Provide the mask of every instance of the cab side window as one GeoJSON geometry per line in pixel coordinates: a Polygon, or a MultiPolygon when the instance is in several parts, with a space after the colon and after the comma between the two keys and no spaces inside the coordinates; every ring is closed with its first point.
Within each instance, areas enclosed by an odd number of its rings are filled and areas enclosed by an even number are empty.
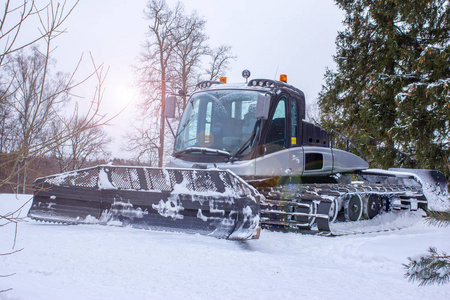
{"type": "Polygon", "coordinates": [[[281,98],[278,103],[276,109],[270,122],[266,137],[265,143],[266,149],[265,153],[272,153],[280,150],[287,147],[286,146],[286,98],[281,98]]]}
{"type": "Polygon", "coordinates": [[[296,100],[295,99],[291,99],[291,107],[290,111],[291,121],[291,146],[293,147],[297,146],[300,142],[298,139],[298,130],[299,132],[298,125],[298,104],[296,100]]]}

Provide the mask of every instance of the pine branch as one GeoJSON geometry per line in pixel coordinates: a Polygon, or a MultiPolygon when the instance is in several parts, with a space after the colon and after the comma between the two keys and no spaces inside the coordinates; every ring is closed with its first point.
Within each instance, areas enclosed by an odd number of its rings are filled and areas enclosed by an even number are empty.
{"type": "Polygon", "coordinates": [[[421,257],[417,259],[408,258],[409,263],[403,265],[407,271],[405,276],[410,282],[418,281],[420,286],[432,284],[444,284],[450,282],[450,256],[445,253],[439,255],[436,248],[430,247],[428,250],[429,254],[421,257]]]}
{"type": "Polygon", "coordinates": [[[440,227],[441,227],[450,225],[450,211],[436,211],[428,210],[427,212],[426,223],[440,227]]]}

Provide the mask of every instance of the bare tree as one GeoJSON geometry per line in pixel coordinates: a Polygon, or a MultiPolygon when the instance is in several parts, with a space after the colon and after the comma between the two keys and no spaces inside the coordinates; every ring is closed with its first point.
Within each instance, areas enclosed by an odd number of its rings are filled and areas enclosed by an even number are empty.
{"type": "Polygon", "coordinates": [[[217,80],[219,77],[224,75],[227,70],[229,70],[231,61],[236,59],[236,56],[233,55],[231,51],[231,46],[226,45],[222,45],[210,51],[209,55],[211,59],[209,66],[205,71],[209,78],[208,80],[217,80]]]}
{"type": "MultiPolygon", "coordinates": [[[[157,148],[158,152],[158,166],[162,166],[164,157],[165,141],[165,121],[163,116],[167,91],[175,87],[172,83],[179,79],[186,80],[175,85],[187,88],[187,79],[200,56],[205,52],[202,43],[207,39],[203,33],[205,21],[198,17],[195,13],[189,16],[185,14],[183,5],[179,2],[172,8],[168,6],[165,0],[150,0],[144,13],[150,24],[148,28],[148,39],[145,44],[140,59],[142,67],[138,68],[140,86],[142,93],[146,98],[141,106],[142,111],[146,112],[146,118],[152,118],[153,127],[147,131],[159,134],[156,142],[153,134],[149,136],[148,143],[157,148]],[[183,66],[180,68],[175,66],[183,66]]],[[[147,136],[140,134],[143,138],[147,136]]]]}
{"type": "MultiPolygon", "coordinates": [[[[53,49],[53,40],[64,31],[61,26],[77,3],[66,11],[65,4],[51,2],[43,8],[37,8],[35,1],[25,1],[20,5],[12,8],[9,0],[5,5],[2,22],[0,24],[2,31],[0,37],[5,46],[4,51],[1,55],[0,76],[1,80],[0,93],[2,117],[1,121],[2,135],[2,150],[0,154],[0,169],[12,170],[0,179],[0,186],[11,182],[16,175],[26,172],[27,167],[31,161],[48,152],[56,145],[69,139],[73,132],[68,131],[62,132],[57,136],[51,136],[45,133],[51,120],[62,117],[57,112],[57,104],[66,101],[71,90],[78,85],[84,82],[72,83],[75,72],[70,76],[61,76],[51,77],[49,72],[51,65],[50,55],[53,49]],[[36,16],[40,24],[40,33],[38,37],[22,44],[17,44],[16,41],[20,35],[20,30],[32,16],[36,16]],[[7,28],[5,20],[14,18],[15,12],[17,23],[7,28]],[[45,48],[41,53],[35,46],[38,42],[45,48]],[[21,125],[11,129],[11,120],[21,125]],[[18,141],[10,138],[15,135],[22,138],[18,141]],[[57,81],[52,79],[54,78],[65,79],[57,81]]],[[[85,119],[85,123],[80,124],[80,131],[104,124],[105,118],[97,114],[100,102],[95,95],[85,119]]],[[[102,66],[94,70],[93,75],[97,75],[102,66]]],[[[12,24],[11,20],[8,24],[12,24]]]]}
{"type": "Polygon", "coordinates": [[[159,145],[159,138],[158,133],[155,128],[154,124],[149,124],[153,122],[151,118],[149,118],[150,122],[144,122],[147,120],[141,120],[141,123],[137,125],[132,123],[134,129],[134,133],[128,136],[128,143],[125,148],[126,150],[137,154],[137,160],[140,162],[144,161],[148,166],[153,166],[158,164],[159,157],[158,153],[159,145]]]}
{"type": "MultiPolygon", "coordinates": [[[[5,46],[4,51],[0,56],[0,100],[2,115],[2,152],[0,152],[0,171],[2,175],[0,182],[0,187],[6,184],[11,184],[18,175],[23,179],[18,183],[25,192],[27,170],[31,163],[47,153],[57,145],[70,139],[74,132],[68,129],[61,131],[57,136],[48,135],[49,125],[55,120],[63,117],[57,107],[67,101],[72,90],[90,77],[96,75],[99,87],[102,83],[101,74],[102,66],[97,67],[93,61],[94,70],[91,76],[82,81],[74,82],[74,78],[77,68],[72,74],[63,76],[58,73],[52,76],[51,69],[52,65],[51,54],[54,49],[53,43],[55,38],[64,32],[62,25],[76,5],[66,9],[65,4],[50,2],[42,8],[38,8],[35,2],[30,0],[24,0],[21,5],[14,7],[7,1],[0,26],[1,30],[0,40],[5,46]],[[39,25],[39,35],[35,38],[22,44],[16,44],[22,28],[26,27],[32,15],[39,25]],[[5,24],[12,24],[8,29],[5,24]],[[14,124],[14,128],[10,128],[10,124],[14,124]],[[38,50],[37,43],[42,50],[38,50]],[[16,20],[16,25],[11,21],[16,20]],[[10,19],[9,23],[4,22],[10,19]]],[[[79,132],[105,124],[106,118],[98,113],[101,100],[99,88],[91,102],[83,123],[79,125],[79,132]]],[[[65,118],[69,120],[76,118],[74,114],[65,118]]]]}
{"type": "Polygon", "coordinates": [[[82,131],[79,130],[80,125],[85,124],[85,117],[77,117],[67,124],[64,121],[59,119],[54,122],[52,128],[52,134],[57,135],[62,130],[66,130],[66,126],[73,133],[65,143],[58,144],[53,148],[52,153],[57,160],[60,167],[60,171],[63,172],[79,169],[85,167],[88,161],[100,158],[109,155],[106,146],[111,142],[111,138],[107,136],[103,128],[94,126],[82,131]]]}
{"type": "Polygon", "coordinates": [[[165,108],[165,103],[169,62],[177,45],[182,42],[178,34],[182,32],[183,28],[184,12],[183,6],[179,2],[173,10],[168,6],[165,0],[152,0],[148,2],[145,14],[146,18],[151,22],[148,28],[148,38],[142,56],[143,68],[141,68],[142,74],[142,86],[148,97],[145,101],[147,107],[155,112],[159,112],[156,120],[159,125],[159,145],[157,146],[158,152],[158,166],[162,167],[164,153],[165,121],[162,114],[165,108]],[[149,85],[151,85],[150,89],[154,90],[149,92],[149,85]]]}
{"type": "MultiPolygon", "coordinates": [[[[12,149],[16,147],[14,145],[15,139],[15,125],[13,121],[12,114],[12,108],[7,105],[1,101],[0,104],[0,154],[3,153],[8,152],[8,149],[12,149]]],[[[5,93],[0,91],[0,94],[5,93]]],[[[0,99],[4,99],[1,96],[0,99]]]]}
{"type": "Polygon", "coordinates": [[[195,87],[196,81],[195,79],[200,67],[201,58],[210,52],[209,48],[206,42],[208,38],[204,32],[206,21],[199,17],[195,12],[186,18],[186,26],[184,27],[187,32],[184,34],[190,36],[186,40],[182,42],[174,49],[175,54],[169,67],[174,75],[172,79],[172,88],[174,89],[173,93],[177,93],[181,90],[182,101],[178,105],[178,116],[183,112],[187,102],[187,92],[191,90],[195,87]]]}
{"type": "Polygon", "coordinates": [[[23,165],[23,172],[22,176],[23,186],[23,192],[25,192],[26,181],[27,177],[27,161],[32,147],[37,144],[42,143],[49,139],[48,126],[52,120],[58,117],[57,113],[60,109],[60,105],[68,101],[67,80],[62,74],[57,74],[53,78],[50,73],[50,63],[44,54],[40,53],[36,47],[31,47],[30,53],[23,49],[6,57],[3,70],[7,75],[12,93],[3,98],[3,104],[12,111],[11,116],[15,121],[15,133],[14,137],[16,141],[8,152],[16,151],[20,149],[20,162],[18,169],[23,165]]]}
{"type": "MultiPolygon", "coordinates": [[[[202,72],[202,59],[208,56],[212,58],[211,66],[206,72],[212,79],[224,73],[229,66],[230,60],[235,58],[231,53],[231,47],[224,45],[212,51],[207,44],[208,37],[205,33],[205,27],[206,21],[194,12],[189,15],[185,13],[182,4],[178,3],[172,8],[168,6],[165,0],[150,0],[145,11],[146,17],[150,22],[147,40],[140,55],[140,65],[136,69],[138,76],[138,83],[144,98],[142,103],[138,107],[142,115],[141,125],[133,124],[135,128],[134,134],[128,137],[129,142],[126,150],[137,152],[140,159],[145,156],[151,159],[150,165],[156,164],[154,160],[157,152],[157,163],[160,168],[163,164],[164,155],[172,141],[170,133],[165,131],[165,120],[163,116],[165,105],[166,93],[179,94],[180,89],[182,101],[178,103],[177,116],[181,116],[187,102],[187,94],[194,89],[197,80],[202,72]]],[[[177,122],[176,118],[171,127],[175,127],[177,122]]]]}
{"type": "MultiPolygon", "coordinates": [[[[99,114],[102,96],[102,85],[104,81],[103,65],[97,66],[91,56],[94,69],[91,75],[78,82],[73,81],[78,67],[71,74],[64,76],[60,74],[51,75],[51,54],[54,49],[53,43],[56,38],[65,31],[62,26],[77,4],[67,8],[65,2],[61,3],[49,0],[47,5],[40,8],[34,0],[12,1],[6,0],[0,22],[0,54],[0,188],[10,184],[14,184],[14,180],[18,175],[25,179],[17,184],[26,187],[26,172],[32,165],[59,145],[65,143],[79,133],[91,131],[108,122],[107,116],[99,114]],[[78,114],[64,115],[57,109],[62,103],[66,103],[74,88],[82,84],[93,76],[97,81],[97,88],[92,98],[88,100],[88,106],[82,118],[76,119],[78,114]],[[63,128],[54,135],[48,134],[49,125],[59,119],[70,123],[74,120],[78,120],[76,129],[70,128],[63,128]],[[36,21],[38,25],[37,35],[25,41],[22,33],[24,28],[36,25],[36,21]]],[[[20,215],[21,208],[5,214],[0,214],[0,227],[14,225],[17,237],[17,225],[23,219],[20,215]]],[[[13,251],[1,255],[9,255],[21,250],[15,250],[15,237],[12,246],[13,251]]],[[[13,274],[0,274],[0,277],[9,276],[13,274]]],[[[5,288],[0,293],[10,290],[5,288]]]]}
{"type": "Polygon", "coordinates": [[[4,50],[0,50],[0,65],[3,65],[3,61],[7,55],[34,45],[43,40],[48,44],[53,39],[61,34],[66,30],[61,27],[80,1],[76,1],[74,5],[66,9],[66,0],[61,4],[50,0],[44,7],[39,7],[35,0],[28,0],[16,1],[6,0],[2,16],[0,20],[0,40],[4,50]],[[22,31],[32,25],[36,16],[41,25],[38,34],[28,39],[22,40],[23,36],[22,31]]]}

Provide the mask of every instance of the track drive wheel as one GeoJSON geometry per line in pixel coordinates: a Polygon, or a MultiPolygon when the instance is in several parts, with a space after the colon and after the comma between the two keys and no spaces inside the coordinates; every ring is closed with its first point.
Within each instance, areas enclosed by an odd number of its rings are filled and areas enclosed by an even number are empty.
{"type": "Polygon", "coordinates": [[[363,201],[360,195],[355,194],[353,195],[348,195],[345,200],[344,203],[344,210],[345,220],[348,221],[357,221],[361,219],[363,212],[363,201]]]}
{"type": "Polygon", "coordinates": [[[368,219],[372,219],[373,218],[380,213],[380,212],[382,208],[382,200],[380,196],[375,194],[371,194],[368,198],[367,205],[366,214],[368,219]]]}
{"type": "Polygon", "coordinates": [[[334,198],[332,201],[328,215],[329,215],[329,222],[331,223],[335,222],[338,216],[339,210],[339,202],[337,198],[334,198]]]}

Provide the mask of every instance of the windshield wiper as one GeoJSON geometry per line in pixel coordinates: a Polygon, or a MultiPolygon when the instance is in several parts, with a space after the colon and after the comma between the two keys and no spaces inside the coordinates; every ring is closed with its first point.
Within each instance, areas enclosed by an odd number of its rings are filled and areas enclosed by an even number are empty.
{"type": "Polygon", "coordinates": [[[174,154],[175,157],[179,157],[180,156],[187,153],[191,153],[208,154],[212,154],[226,156],[227,158],[231,158],[231,154],[229,152],[222,150],[215,149],[202,147],[189,147],[185,149],[175,153],[174,154]]]}
{"type": "Polygon", "coordinates": [[[255,124],[251,135],[247,141],[241,146],[231,158],[232,162],[238,160],[238,156],[243,152],[249,147],[250,147],[256,136],[256,133],[258,129],[259,125],[259,119],[255,124]]]}

